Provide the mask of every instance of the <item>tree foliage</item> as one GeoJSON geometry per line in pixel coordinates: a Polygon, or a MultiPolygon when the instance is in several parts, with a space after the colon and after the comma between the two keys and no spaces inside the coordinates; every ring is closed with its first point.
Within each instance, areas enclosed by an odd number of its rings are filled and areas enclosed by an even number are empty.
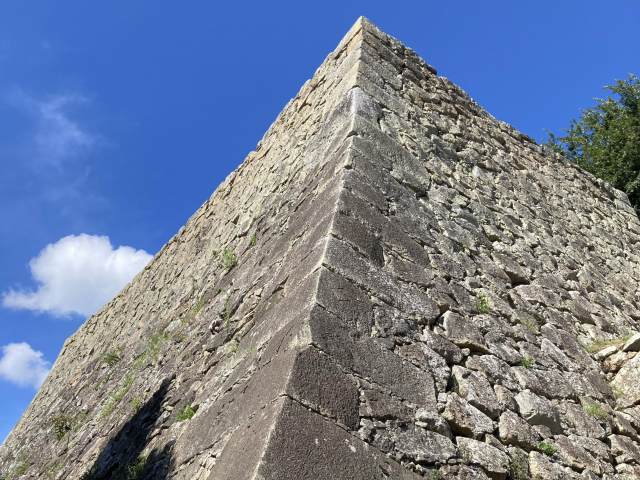
{"type": "Polygon", "coordinates": [[[565,136],[557,136],[550,134],[549,143],[552,147],[588,171],[626,193],[633,207],[640,213],[640,78],[631,74],[627,80],[620,80],[606,87],[613,95],[605,99],[597,99],[596,106],[586,109],[578,120],[573,120],[565,136]]]}

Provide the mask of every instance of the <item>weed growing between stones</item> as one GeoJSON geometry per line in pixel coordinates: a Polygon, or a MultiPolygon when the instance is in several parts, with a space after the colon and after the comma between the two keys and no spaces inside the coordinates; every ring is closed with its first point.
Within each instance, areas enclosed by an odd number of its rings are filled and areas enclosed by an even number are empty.
{"type": "Polygon", "coordinates": [[[237,257],[235,253],[231,250],[225,247],[221,255],[221,265],[225,271],[229,271],[234,268],[237,264],[237,257]]]}
{"type": "Polygon", "coordinates": [[[605,339],[595,340],[584,347],[590,353],[596,353],[610,346],[620,347],[632,336],[629,334],[610,339],[605,339]]]}
{"type": "Polygon", "coordinates": [[[536,321],[534,317],[528,314],[522,314],[517,317],[518,322],[525,327],[525,328],[533,333],[539,333],[539,325],[537,321],[536,321]]]}
{"type": "Polygon", "coordinates": [[[178,414],[176,418],[177,422],[188,421],[194,416],[198,409],[198,406],[186,405],[178,414]]]}
{"type": "Polygon", "coordinates": [[[51,424],[53,429],[53,433],[55,437],[58,441],[65,437],[68,432],[72,431],[73,427],[73,420],[70,416],[61,414],[56,416],[51,419],[51,424]]]}
{"type": "Polygon", "coordinates": [[[612,386],[612,392],[615,399],[618,399],[623,397],[624,396],[624,392],[620,387],[616,386],[612,386]]]}
{"type": "Polygon", "coordinates": [[[180,323],[187,324],[191,322],[202,310],[206,305],[206,300],[204,295],[198,299],[196,303],[181,319],[180,323]]]}
{"type": "Polygon", "coordinates": [[[58,472],[59,472],[63,465],[61,461],[57,460],[51,464],[47,467],[46,474],[48,479],[53,480],[56,478],[58,472]]]}
{"type": "Polygon", "coordinates": [[[589,415],[599,420],[606,420],[608,417],[608,413],[601,405],[594,403],[590,404],[585,404],[583,407],[585,412],[589,415]]]}
{"type": "Polygon", "coordinates": [[[525,355],[522,360],[521,362],[521,366],[527,369],[528,369],[532,368],[535,363],[535,360],[532,358],[526,355],[525,355]]]}
{"type": "Polygon", "coordinates": [[[163,333],[156,333],[150,337],[147,347],[147,352],[149,357],[154,363],[157,361],[158,355],[162,346],[168,339],[167,335],[163,333]]]}
{"type": "Polygon", "coordinates": [[[121,359],[120,355],[117,353],[112,351],[103,355],[101,361],[108,366],[111,367],[115,366],[121,359]]]}
{"type": "Polygon", "coordinates": [[[257,242],[257,238],[255,233],[253,233],[250,239],[249,245],[251,249],[252,248],[255,247],[255,246],[257,242]]]}
{"type": "Polygon", "coordinates": [[[442,475],[439,470],[431,470],[426,478],[429,480],[440,480],[442,479],[442,475]]]}
{"type": "Polygon", "coordinates": [[[22,460],[18,465],[14,471],[14,476],[18,477],[23,475],[28,471],[31,464],[27,461],[26,460],[22,460]]]}
{"type": "Polygon", "coordinates": [[[511,479],[516,480],[529,480],[529,470],[527,458],[526,454],[524,455],[515,455],[510,458],[509,470],[511,479]]]}
{"type": "Polygon", "coordinates": [[[147,460],[147,456],[142,455],[137,458],[135,462],[129,465],[127,469],[127,480],[139,480],[144,472],[146,466],[147,460]]]}
{"type": "Polygon", "coordinates": [[[238,340],[234,339],[228,344],[228,353],[232,354],[230,355],[234,355],[238,352],[239,348],[239,344],[238,340]]]}
{"type": "Polygon", "coordinates": [[[130,403],[131,403],[132,410],[136,413],[139,412],[142,407],[142,401],[139,396],[138,398],[137,396],[133,398],[130,403]]]}
{"type": "Polygon", "coordinates": [[[27,460],[23,453],[18,458],[16,467],[11,471],[6,473],[0,474],[0,480],[14,480],[27,473],[31,465],[31,461],[27,460]]]}
{"type": "Polygon", "coordinates": [[[228,336],[230,326],[231,310],[229,304],[229,296],[227,296],[224,303],[223,315],[224,325],[224,329],[228,336]]]}
{"type": "Polygon", "coordinates": [[[112,394],[100,413],[100,417],[107,417],[113,412],[115,408],[129,391],[133,383],[133,377],[131,373],[128,373],[125,377],[123,382],[121,386],[112,394]]]}
{"type": "Polygon", "coordinates": [[[487,314],[491,312],[491,304],[489,298],[484,293],[480,292],[477,296],[477,302],[476,306],[478,313],[483,314],[487,314]]]}
{"type": "Polygon", "coordinates": [[[549,442],[543,441],[542,441],[538,443],[537,448],[540,452],[548,456],[553,456],[557,451],[557,447],[553,444],[549,442]]]}

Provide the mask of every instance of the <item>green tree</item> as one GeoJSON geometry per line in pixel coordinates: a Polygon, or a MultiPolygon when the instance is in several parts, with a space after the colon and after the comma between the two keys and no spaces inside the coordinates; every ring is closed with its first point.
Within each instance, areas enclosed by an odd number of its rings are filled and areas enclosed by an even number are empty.
{"type": "Polygon", "coordinates": [[[565,136],[549,135],[549,145],[586,170],[608,182],[616,188],[626,193],[636,212],[640,213],[640,79],[635,75],[629,75],[628,80],[619,80],[605,88],[614,94],[605,99],[597,99],[596,106],[586,109],[578,120],[573,120],[565,136]]]}

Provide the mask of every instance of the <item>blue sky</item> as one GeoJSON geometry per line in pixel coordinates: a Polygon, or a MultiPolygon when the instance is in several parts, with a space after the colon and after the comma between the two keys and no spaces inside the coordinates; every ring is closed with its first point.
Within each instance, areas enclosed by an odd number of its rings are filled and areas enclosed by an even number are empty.
{"type": "Polygon", "coordinates": [[[639,41],[640,7],[636,0],[589,1],[387,2],[368,1],[278,2],[136,2],[116,0],[108,2],[4,0],[0,5],[0,296],[0,442],[19,418],[66,339],[99,304],[118,290],[171,236],[254,146],[285,104],[333,48],[359,15],[364,15],[415,50],[442,74],[461,86],[495,116],[542,141],[546,129],[560,132],[579,111],[604,94],[602,86],[631,72],[640,73],[639,41]]]}

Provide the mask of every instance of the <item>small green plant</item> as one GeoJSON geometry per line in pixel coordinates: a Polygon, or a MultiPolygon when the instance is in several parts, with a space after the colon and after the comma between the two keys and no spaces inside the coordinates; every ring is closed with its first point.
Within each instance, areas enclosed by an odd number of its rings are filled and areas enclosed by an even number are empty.
{"type": "Polygon", "coordinates": [[[624,392],[620,387],[616,386],[612,386],[612,392],[615,399],[618,399],[623,397],[624,396],[624,392]]]}
{"type": "Polygon", "coordinates": [[[538,443],[537,448],[540,452],[548,456],[553,456],[557,451],[557,447],[553,444],[549,442],[543,441],[542,441],[538,443]]]}
{"type": "Polygon", "coordinates": [[[187,421],[191,419],[195,414],[197,412],[198,406],[187,405],[179,412],[176,418],[177,422],[187,421]]]}
{"type": "Polygon", "coordinates": [[[234,355],[238,352],[239,348],[239,343],[237,340],[233,339],[228,345],[228,353],[232,354],[230,355],[234,355]]]}
{"type": "Polygon", "coordinates": [[[206,300],[204,296],[201,296],[196,303],[192,309],[194,316],[201,312],[206,304],[206,300]]]}
{"type": "Polygon", "coordinates": [[[115,366],[121,359],[120,355],[118,353],[111,351],[112,352],[105,353],[102,357],[102,362],[110,367],[111,367],[115,366]]]}
{"type": "Polygon", "coordinates": [[[105,404],[100,414],[101,417],[107,417],[113,412],[115,408],[125,396],[130,389],[133,383],[134,379],[130,372],[124,378],[122,384],[114,391],[105,404]]]}
{"type": "Polygon", "coordinates": [[[257,355],[258,350],[257,349],[256,345],[252,341],[248,349],[247,348],[247,353],[250,355],[257,355]]]}
{"type": "MultiPolygon", "coordinates": [[[[61,461],[60,460],[56,460],[46,468],[46,474],[49,480],[53,480],[62,467],[63,465],[61,461]]],[[[1,476],[0,479],[1,480],[1,476]]]]}
{"type": "Polygon", "coordinates": [[[52,418],[51,423],[53,431],[54,436],[58,441],[65,437],[67,433],[73,430],[73,420],[70,416],[61,414],[56,416],[52,418]]]}
{"type": "Polygon", "coordinates": [[[19,462],[14,469],[7,476],[7,480],[12,480],[17,478],[27,473],[31,465],[29,461],[23,457],[17,461],[19,462]]]}
{"type": "Polygon", "coordinates": [[[225,298],[222,315],[223,319],[223,323],[224,329],[227,334],[229,334],[230,328],[230,324],[232,313],[230,303],[230,295],[229,295],[225,298]]]}
{"type": "Polygon", "coordinates": [[[588,403],[583,406],[585,412],[589,415],[599,420],[605,420],[608,418],[608,414],[606,410],[600,405],[596,403],[588,403]]]}
{"type": "Polygon", "coordinates": [[[250,238],[249,244],[250,248],[252,248],[256,246],[257,240],[256,233],[253,233],[251,237],[250,238]]]}
{"type": "Polygon", "coordinates": [[[525,328],[533,333],[538,333],[540,326],[534,317],[531,315],[523,312],[517,316],[518,322],[525,327],[525,328]]]}
{"type": "Polygon", "coordinates": [[[167,335],[163,333],[156,333],[151,336],[148,342],[147,349],[148,358],[155,362],[156,362],[160,351],[162,346],[168,339],[167,335]]]}
{"type": "Polygon", "coordinates": [[[221,265],[227,272],[234,268],[237,264],[237,257],[235,253],[231,250],[225,247],[221,255],[221,265]]]}
{"type": "Polygon", "coordinates": [[[522,358],[521,365],[521,366],[527,369],[528,369],[532,368],[535,363],[535,360],[532,358],[526,355],[522,358]]]}
{"type": "Polygon", "coordinates": [[[207,302],[203,294],[197,301],[180,320],[183,325],[191,322],[202,310],[205,306],[207,302]]]}
{"type": "Polygon", "coordinates": [[[150,336],[148,340],[144,351],[136,357],[133,363],[133,368],[136,370],[140,370],[149,362],[155,363],[158,359],[159,354],[162,346],[169,338],[169,336],[163,332],[161,333],[156,333],[150,336]]]}
{"type": "Polygon", "coordinates": [[[440,480],[443,478],[441,472],[438,470],[431,470],[426,478],[429,480],[440,480]]]}
{"type": "Polygon", "coordinates": [[[147,460],[146,456],[140,455],[136,460],[136,461],[131,464],[127,467],[127,475],[126,480],[137,480],[141,479],[146,467],[147,460]]]}
{"type": "Polygon", "coordinates": [[[138,413],[141,409],[143,404],[142,400],[140,397],[136,396],[131,401],[131,406],[134,413],[138,413]]]}
{"type": "Polygon", "coordinates": [[[489,298],[483,292],[479,292],[477,296],[477,301],[476,306],[478,313],[483,314],[487,314],[491,312],[491,304],[489,298]]]}
{"type": "Polygon", "coordinates": [[[516,455],[510,459],[509,469],[510,471],[510,475],[513,480],[530,480],[529,471],[527,457],[522,455],[516,455]]]}

